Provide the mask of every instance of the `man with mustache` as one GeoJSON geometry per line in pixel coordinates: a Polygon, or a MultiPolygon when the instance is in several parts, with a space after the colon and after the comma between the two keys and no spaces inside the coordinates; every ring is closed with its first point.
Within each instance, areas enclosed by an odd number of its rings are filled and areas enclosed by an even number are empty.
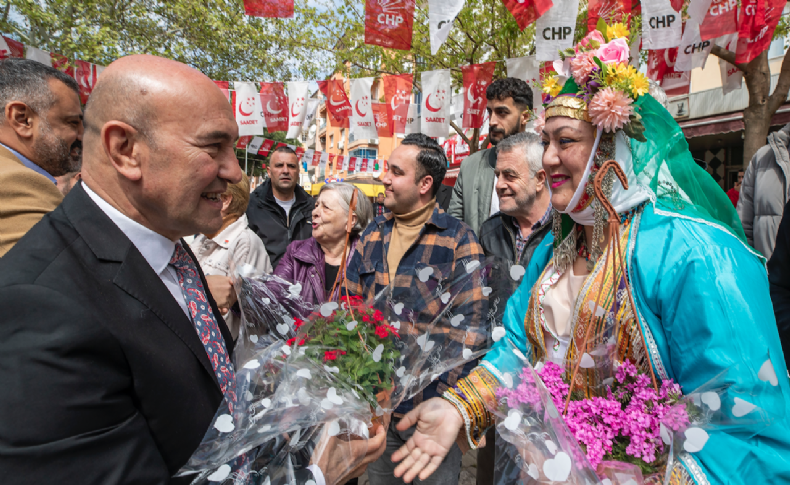
{"type": "MultiPolygon", "coordinates": [[[[492,149],[478,150],[463,161],[451,197],[448,213],[468,224],[477,235],[483,222],[500,209],[495,189],[494,169],[496,165],[496,150],[492,149]]],[[[525,81],[514,78],[505,78],[494,81],[486,90],[487,108],[489,119],[489,140],[494,146],[508,137],[524,131],[530,118],[532,103],[532,91],[525,81]]]]}
{"type": "Polygon", "coordinates": [[[56,177],[75,171],[83,133],[82,112],[76,80],[62,72],[33,60],[21,59],[7,59],[0,62],[0,105],[4,109],[0,121],[0,257],[6,253],[46,214],[56,208],[64,198],[57,186],[56,177]]]}
{"type": "Polygon", "coordinates": [[[280,259],[285,253],[287,247],[292,241],[308,239],[312,234],[312,212],[315,202],[298,184],[299,168],[296,153],[291,148],[283,146],[275,150],[270,159],[268,170],[269,179],[252,192],[246,215],[249,221],[249,226],[262,240],[269,254],[272,266],[276,268],[280,259]]]}

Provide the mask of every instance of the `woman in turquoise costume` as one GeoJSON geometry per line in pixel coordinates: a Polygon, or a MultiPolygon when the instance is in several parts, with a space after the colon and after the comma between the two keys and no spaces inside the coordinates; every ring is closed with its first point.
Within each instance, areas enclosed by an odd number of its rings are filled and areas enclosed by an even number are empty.
{"type": "MultiPolygon", "coordinates": [[[[706,446],[694,454],[682,452],[671,468],[670,484],[790,483],[790,386],[771,303],[764,260],[747,245],[738,217],[721,188],[693,161],[681,129],[666,110],[647,93],[646,79],[628,65],[628,42],[612,28],[593,31],[576,48],[564,53],[568,79],[553,79],[543,86],[552,94],[545,112],[543,165],[552,187],[552,204],[555,210],[553,231],[534,254],[517,293],[508,302],[503,320],[506,332],[471,375],[441,397],[424,402],[403,418],[398,428],[418,427],[412,438],[392,458],[401,462],[395,473],[406,481],[431,475],[454,442],[476,448],[494,419],[486,406],[496,405],[494,392],[523,366],[513,347],[534,363],[549,360],[565,363],[568,376],[586,345],[587,326],[617,321],[616,360],[630,359],[643,372],[653,374],[658,381],[673,379],[687,394],[716,378],[729,386],[722,398],[722,407],[735,422],[732,406],[736,393],[770,416],[772,420],[745,420],[743,426],[711,428],[706,446]],[[627,190],[610,172],[603,180],[604,194],[620,218],[617,235],[626,269],[608,263],[608,214],[592,188],[599,168],[613,158],[627,177],[627,190]]],[[[592,372],[581,371],[572,383],[573,389],[588,392],[599,384],[592,372]]]]}

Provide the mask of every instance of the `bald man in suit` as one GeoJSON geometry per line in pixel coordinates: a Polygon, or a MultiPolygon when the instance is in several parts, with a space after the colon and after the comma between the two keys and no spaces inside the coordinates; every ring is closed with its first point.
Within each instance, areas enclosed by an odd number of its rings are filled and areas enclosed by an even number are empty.
{"type": "MultiPolygon", "coordinates": [[[[184,465],[200,443],[218,408],[235,400],[232,338],[210,293],[203,273],[182,237],[192,234],[217,232],[222,223],[220,194],[242,178],[234,147],[239,133],[232,108],[216,85],[203,74],[181,63],[152,56],[130,56],[114,62],[102,73],[86,108],[82,179],[57,209],[45,216],[0,262],[0,326],[5,334],[0,345],[0,470],[4,484],[187,484],[192,477],[170,478],[184,465]]],[[[343,479],[343,466],[320,460],[302,474],[304,481],[321,476],[329,484],[343,479]]],[[[384,444],[384,432],[354,448],[358,458],[373,461],[384,444]]]]}

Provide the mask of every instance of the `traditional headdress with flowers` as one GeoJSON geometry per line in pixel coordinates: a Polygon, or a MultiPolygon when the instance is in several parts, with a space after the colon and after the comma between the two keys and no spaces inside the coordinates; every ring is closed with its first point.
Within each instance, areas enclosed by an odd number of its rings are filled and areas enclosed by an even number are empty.
{"type": "MultiPolygon", "coordinates": [[[[630,64],[629,30],[625,23],[607,24],[600,19],[597,27],[572,48],[560,52],[561,61],[554,62],[558,74],[546,78],[542,84],[544,112],[535,122],[535,130],[541,133],[546,119],[559,116],[572,118],[591,123],[597,130],[595,143],[582,178],[587,182],[579,185],[567,208],[554,216],[555,263],[563,269],[573,262],[576,253],[575,224],[593,225],[595,241],[605,223],[605,212],[595,199],[591,182],[602,163],[610,159],[617,160],[629,180],[629,189],[625,190],[620,184],[605,179],[604,192],[618,213],[624,213],[648,200],[654,200],[659,208],[678,214],[687,211],[690,218],[707,220],[726,229],[740,239],[745,239],[736,214],[715,189],[715,183],[692,159],[682,131],[669,113],[649,95],[649,79],[630,64]]],[[[596,243],[589,250],[593,260],[600,252],[596,243]]]]}
{"type": "Polygon", "coordinates": [[[622,129],[627,136],[644,142],[644,125],[634,107],[649,90],[648,79],[629,64],[628,28],[622,22],[607,26],[603,21],[599,21],[598,28],[591,32],[574,47],[560,52],[565,76],[558,75],[549,77],[543,83],[545,110],[544,120],[554,116],[566,116],[589,122],[605,133],[612,133],[622,129]]]}

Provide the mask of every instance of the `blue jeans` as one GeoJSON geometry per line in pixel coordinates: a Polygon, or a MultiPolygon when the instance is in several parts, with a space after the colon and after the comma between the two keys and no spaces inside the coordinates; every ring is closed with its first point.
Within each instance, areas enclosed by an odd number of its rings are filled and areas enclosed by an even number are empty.
{"type": "MultiPolygon", "coordinates": [[[[397,465],[391,461],[392,454],[406,443],[415,431],[414,427],[404,431],[397,430],[396,426],[400,419],[393,417],[388,430],[386,451],[378,460],[370,464],[367,469],[370,485],[403,485],[403,479],[394,476],[394,471],[397,465]]],[[[457,485],[460,477],[462,453],[458,446],[454,444],[442,463],[434,473],[425,480],[415,479],[412,483],[416,485],[457,485]]]]}

